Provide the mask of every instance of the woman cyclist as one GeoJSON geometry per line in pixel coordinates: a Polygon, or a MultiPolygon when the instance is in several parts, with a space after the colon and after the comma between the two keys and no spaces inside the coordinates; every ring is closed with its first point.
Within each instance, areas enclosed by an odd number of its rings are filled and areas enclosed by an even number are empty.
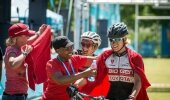
{"type": "Polygon", "coordinates": [[[126,46],[127,42],[128,29],[125,23],[121,22],[122,23],[117,23],[112,25],[109,29],[107,33],[107,35],[109,39],[111,47],[111,49],[105,51],[98,57],[97,62],[97,72],[96,79],[95,83],[91,85],[91,88],[86,89],[86,92],[97,95],[105,95],[107,99],[112,100],[124,100],[128,99],[137,100],[148,100],[148,97],[146,92],[146,88],[150,86],[150,84],[147,79],[144,72],[144,66],[142,58],[142,56],[130,49],[126,46]],[[102,86],[99,88],[95,87],[97,86],[102,86]],[[98,91],[98,94],[94,94],[97,93],[98,91]],[[105,85],[102,84],[106,83],[105,84],[105,85]]]}

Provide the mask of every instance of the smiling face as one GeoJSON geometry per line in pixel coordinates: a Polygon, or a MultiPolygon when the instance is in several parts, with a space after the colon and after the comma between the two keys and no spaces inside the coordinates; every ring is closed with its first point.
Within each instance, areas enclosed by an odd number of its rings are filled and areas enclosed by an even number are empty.
{"type": "Polygon", "coordinates": [[[62,47],[58,49],[57,50],[58,55],[65,61],[69,61],[67,60],[70,59],[72,57],[73,53],[73,45],[71,45],[71,46],[63,48],[64,47],[62,47]]]}
{"type": "Polygon", "coordinates": [[[95,47],[94,43],[90,40],[86,39],[82,39],[81,43],[82,51],[83,55],[88,56],[92,56],[95,50],[96,50],[95,47]]]}
{"type": "Polygon", "coordinates": [[[120,53],[125,50],[124,46],[125,48],[125,41],[124,43],[125,38],[117,38],[115,39],[109,39],[110,41],[111,47],[114,52],[120,53]]]}

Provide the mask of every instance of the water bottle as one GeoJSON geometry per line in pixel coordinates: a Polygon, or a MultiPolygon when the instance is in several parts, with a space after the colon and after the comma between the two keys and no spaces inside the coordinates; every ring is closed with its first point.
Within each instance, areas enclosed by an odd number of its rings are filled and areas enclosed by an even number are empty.
{"type": "MultiPolygon", "coordinates": [[[[92,64],[91,64],[90,68],[95,69],[97,68],[96,60],[93,60],[92,64]]],[[[88,81],[93,82],[95,81],[95,77],[93,76],[89,77],[88,76],[88,81]]]]}

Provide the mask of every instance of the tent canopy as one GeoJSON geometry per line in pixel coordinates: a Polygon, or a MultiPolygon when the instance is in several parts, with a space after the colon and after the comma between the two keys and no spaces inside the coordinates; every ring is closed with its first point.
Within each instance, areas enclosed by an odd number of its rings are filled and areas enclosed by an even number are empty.
{"type": "MultiPolygon", "coordinates": [[[[11,6],[12,4],[11,9],[11,20],[28,19],[29,7],[29,0],[11,0],[11,6]]],[[[51,27],[55,30],[61,30],[63,27],[63,17],[60,15],[48,9],[46,10],[47,24],[51,25],[51,27]]]]}

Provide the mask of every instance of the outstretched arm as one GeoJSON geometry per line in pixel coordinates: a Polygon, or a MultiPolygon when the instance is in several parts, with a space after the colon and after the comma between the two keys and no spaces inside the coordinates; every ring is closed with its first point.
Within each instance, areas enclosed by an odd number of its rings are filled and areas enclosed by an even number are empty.
{"type": "Polygon", "coordinates": [[[58,84],[67,84],[72,83],[81,78],[95,75],[96,74],[96,70],[92,69],[88,69],[82,72],[77,73],[69,76],[70,75],[64,75],[60,72],[57,72],[51,75],[51,78],[58,84]]]}

